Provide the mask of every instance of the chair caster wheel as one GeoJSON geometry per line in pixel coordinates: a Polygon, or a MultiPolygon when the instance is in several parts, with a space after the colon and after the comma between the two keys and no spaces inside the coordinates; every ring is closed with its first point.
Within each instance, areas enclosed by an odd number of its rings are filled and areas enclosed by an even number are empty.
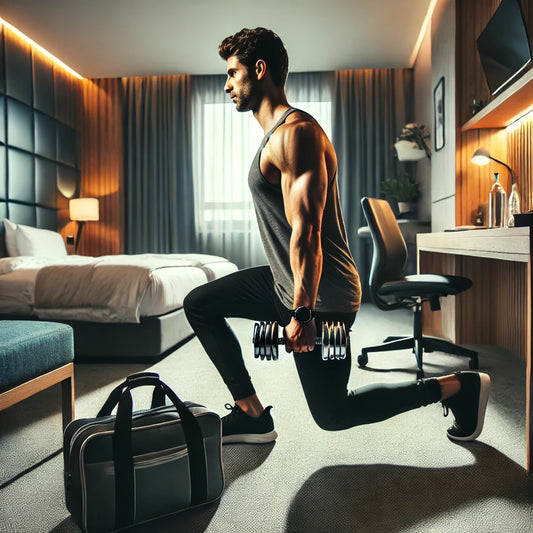
{"type": "Polygon", "coordinates": [[[469,368],[473,370],[475,370],[479,369],[479,361],[476,359],[470,359],[469,362],[469,368]]]}
{"type": "Polygon", "coordinates": [[[358,356],[357,361],[359,365],[359,366],[363,367],[367,365],[368,361],[368,355],[364,354],[362,354],[358,356]]]}

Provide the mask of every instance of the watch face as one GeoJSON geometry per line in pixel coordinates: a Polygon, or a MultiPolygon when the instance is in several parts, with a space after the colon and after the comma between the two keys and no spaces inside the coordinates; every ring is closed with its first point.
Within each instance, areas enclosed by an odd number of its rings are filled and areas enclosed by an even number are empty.
{"type": "Polygon", "coordinates": [[[308,322],[311,320],[312,316],[312,310],[306,307],[301,306],[297,308],[294,312],[294,316],[296,320],[302,323],[308,322]]]}

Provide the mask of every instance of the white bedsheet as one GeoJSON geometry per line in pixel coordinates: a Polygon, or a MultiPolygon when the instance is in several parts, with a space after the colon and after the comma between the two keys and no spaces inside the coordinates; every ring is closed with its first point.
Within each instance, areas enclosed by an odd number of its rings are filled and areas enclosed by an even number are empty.
{"type": "Polygon", "coordinates": [[[43,319],[66,319],[99,322],[138,322],[141,316],[156,316],[182,307],[185,296],[194,288],[202,284],[237,270],[235,265],[221,257],[198,254],[140,254],[99,257],[70,256],[65,259],[33,258],[0,258],[0,313],[24,315],[34,314],[43,319]]]}

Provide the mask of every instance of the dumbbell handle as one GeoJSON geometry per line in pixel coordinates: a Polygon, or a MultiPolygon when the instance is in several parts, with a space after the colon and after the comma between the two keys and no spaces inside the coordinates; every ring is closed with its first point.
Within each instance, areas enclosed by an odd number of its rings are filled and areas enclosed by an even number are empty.
{"type": "MultiPolygon", "coordinates": [[[[276,339],[272,339],[273,342],[276,342],[277,340],[277,344],[281,345],[285,345],[286,344],[286,340],[284,336],[282,337],[278,337],[276,341],[276,339]]],[[[315,341],[315,345],[322,345],[322,339],[321,337],[317,337],[315,341]]]]}

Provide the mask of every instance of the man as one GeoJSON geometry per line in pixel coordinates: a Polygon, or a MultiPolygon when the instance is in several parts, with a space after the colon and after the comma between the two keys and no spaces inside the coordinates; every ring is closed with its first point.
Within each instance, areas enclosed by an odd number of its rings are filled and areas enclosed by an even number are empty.
{"type": "Polygon", "coordinates": [[[223,418],[223,442],[267,443],[277,438],[269,406],[264,409],[245,366],[239,343],[224,319],[232,317],[278,322],[285,327],[286,349],[294,352],[295,363],[308,405],[315,421],[324,430],[339,430],[383,420],[406,411],[440,401],[453,412],[456,421],[447,433],[450,438],[458,440],[474,440],[481,431],[490,388],[490,377],[485,374],[467,372],[406,383],[365,386],[349,392],[347,386],[351,365],[349,353],[345,360],[324,362],[315,343],[318,325],[325,321],[342,321],[350,329],[360,305],[360,284],[356,268],[348,247],[338,196],[336,155],[331,143],[317,122],[305,112],[292,108],[287,101],[284,88],[288,70],[287,53],[280,38],[270,30],[259,28],[253,30],[245,29],[221,42],[218,53],[227,63],[227,79],[224,89],[240,112],[251,111],[266,134],[250,169],[249,184],[269,266],[246,269],[199,287],[188,295],[184,305],[187,316],[195,332],[236,401],[231,413],[223,418]]]}

